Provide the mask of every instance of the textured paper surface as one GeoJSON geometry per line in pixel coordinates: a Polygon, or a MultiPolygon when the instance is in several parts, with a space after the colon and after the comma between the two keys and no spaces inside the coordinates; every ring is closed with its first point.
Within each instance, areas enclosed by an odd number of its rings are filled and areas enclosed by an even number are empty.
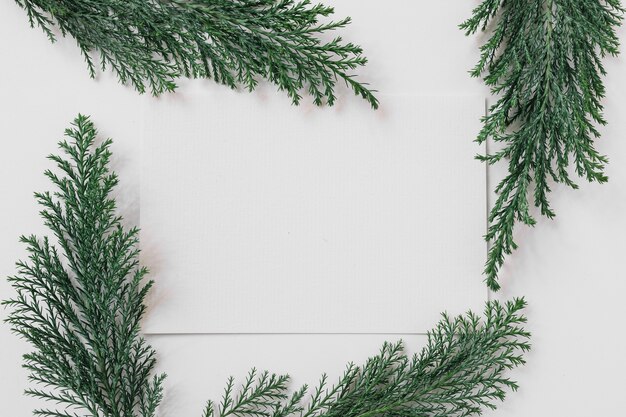
{"type": "Polygon", "coordinates": [[[428,330],[441,311],[459,306],[481,308],[486,296],[481,274],[486,248],[481,238],[485,230],[485,167],[473,159],[478,147],[471,140],[479,130],[485,102],[480,97],[382,96],[382,108],[376,112],[352,100],[338,108],[291,107],[286,99],[241,94],[215,89],[158,101],[147,106],[141,182],[141,217],[143,256],[157,283],[145,327],[147,333],[419,333],[428,330]]]}

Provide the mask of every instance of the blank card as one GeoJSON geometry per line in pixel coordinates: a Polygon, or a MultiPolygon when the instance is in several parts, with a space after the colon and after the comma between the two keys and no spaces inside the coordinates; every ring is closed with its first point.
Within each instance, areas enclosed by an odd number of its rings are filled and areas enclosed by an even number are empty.
{"type": "Polygon", "coordinates": [[[440,311],[460,312],[481,306],[487,297],[481,273],[485,255],[485,167],[473,159],[479,149],[473,141],[485,110],[482,97],[381,96],[381,109],[374,111],[355,98],[343,97],[338,108],[292,107],[284,97],[242,94],[219,88],[186,88],[187,93],[149,103],[145,115],[141,187],[142,262],[151,269],[156,284],[144,328],[147,333],[423,333],[437,321],[440,311]]]}

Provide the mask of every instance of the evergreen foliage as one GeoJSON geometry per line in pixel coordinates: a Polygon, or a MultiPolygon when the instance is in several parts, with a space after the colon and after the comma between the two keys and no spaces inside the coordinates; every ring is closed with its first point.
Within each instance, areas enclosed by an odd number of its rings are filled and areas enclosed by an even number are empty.
{"type": "Polygon", "coordinates": [[[54,27],[58,28],[64,36],[69,35],[75,39],[86,61],[91,77],[95,77],[97,66],[104,70],[110,68],[124,84],[129,83],[142,94],[147,88],[155,95],[174,90],[176,79],[182,77],[209,78],[233,88],[242,85],[250,91],[255,89],[259,78],[265,78],[287,93],[295,105],[300,102],[302,90],[307,90],[317,105],[335,103],[335,87],[338,80],[343,82],[377,109],[378,100],[366,85],[357,81],[350,72],[367,63],[361,48],[338,37],[325,41],[319,39],[350,23],[350,18],[322,23],[318,21],[333,14],[333,8],[318,4],[313,6],[308,0],[15,0],[27,13],[31,26],[40,26],[51,41],[55,40],[54,27]]]}
{"type": "Polygon", "coordinates": [[[234,379],[229,379],[221,402],[216,407],[211,401],[207,404],[203,417],[384,417],[461,417],[481,414],[484,408],[495,409],[495,400],[504,400],[506,389],[517,390],[517,384],[502,374],[524,363],[522,354],[530,348],[528,342],[529,334],[522,327],[526,320],[520,313],[525,306],[524,299],[517,299],[503,305],[494,301],[487,304],[483,321],[471,312],[453,319],[444,314],[439,324],[429,333],[427,347],[411,358],[404,354],[402,342],[385,343],[378,355],[371,358],[362,366],[349,364],[344,374],[335,385],[329,385],[327,377],[323,376],[308,398],[308,387],[304,386],[290,395],[287,390],[288,376],[251,371],[239,390],[235,390],[234,379]]]}
{"type": "Polygon", "coordinates": [[[33,415],[45,417],[75,417],[88,415],[94,417],[153,417],[162,396],[163,375],[152,376],[156,360],[154,351],[139,334],[140,322],[145,310],[144,299],[153,282],[142,283],[148,270],[138,265],[137,229],[125,230],[115,212],[115,202],[109,195],[118,182],[117,175],[108,171],[110,139],[91,150],[97,133],[88,117],[79,116],[65,134],[72,142],[62,141],[59,145],[66,157],[51,155],[50,159],[56,163],[62,175],[47,170],[45,174],[57,188],[55,192],[36,193],[35,197],[42,208],[40,214],[58,242],[58,247],[46,237],[24,236],[20,239],[27,246],[29,261],[17,263],[17,275],[8,279],[17,293],[15,298],[2,303],[11,309],[7,320],[13,331],[31,344],[35,351],[24,355],[24,364],[35,387],[26,390],[27,395],[50,401],[61,409],[36,409],[33,415]]]}
{"type": "Polygon", "coordinates": [[[512,236],[516,221],[532,226],[536,221],[530,212],[531,200],[542,214],[552,219],[555,214],[549,205],[550,180],[577,188],[568,169],[572,168],[578,176],[600,183],[608,181],[603,171],[608,159],[595,149],[593,140],[599,137],[598,125],[604,125],[602,99],[605,93],[602,77],[606,74],[602,62],[605,55],[617,55],[619,45],[616,29],[621,23],[623,12],[619,0],[485,0],[473,10],[473,16],[460,26],[468,34],[488,30],[491,36],[482,47],[480,60],[471,73],[474,77],[482,76],[497,98],[476,141],[481,144],[488,139],[505,144],[501,150],[478,158],[492,165],[504,159],[508,159],[508,174],[497,186],[498,197],[489,216],[490,224],[486,239],[492,243],[485,268],[486,281],[491,289],[499,290],[498,273],[505,257],[517,247],[512,236]]]}

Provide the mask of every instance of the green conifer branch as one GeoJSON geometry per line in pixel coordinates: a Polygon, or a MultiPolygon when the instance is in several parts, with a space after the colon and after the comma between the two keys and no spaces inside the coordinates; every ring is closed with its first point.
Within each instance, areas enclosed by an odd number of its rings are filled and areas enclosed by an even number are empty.
{"type": "Polygon", "coordinates": [[[63,417],[87,416],[98,417],[153,417],[162,396],[163,375],[152,376],[156,361],[155,352],[139,334],[141,319],[145,311],[144,299],[152,284],[142,282],[148,270],[138,264],[138,229],[125,230],[115,212],[115,202],[109,194],[118,182],[117,176],[108,169],[111,141],[107,140],[92,150],[97,132],[89,118],[79,115],[72,127],[64,132],[71,142],[63,141],[58,144],[66,156],[50,155],[62,174],[46,171],[46,175],[56,187],[56,192],[35,193],[35,197],[42,208],[40,213],[59,245],[54,245],[47,237],[25,236],[21,238],[29,253],[29,260],[17,262],[17,274],[8,279],[18,295],[2,303],[10,309],[7,321],[14,332],[30,343],[35,351],[24,355],[24,365],[36,387],[27,389],[25,394],[57,404],[61,409],[40,409],[33,411],[36,416],[63,417]]]}
{"type": "MultiPolygon", "coordinates": [[[[153,282],[143,283],[147,270],[138,264],[137,229],[125,230],[110,193],[119,181],[109,170],[111,140],[95,146],[96,130],[89,118],[79,115],[65,135],[72,140],[59,143],[64,155],[48,157],[58,166],[58,172],[45,171],[57,191],[35,194],[46,226],[53,232],[55,244],[46,237],[21,237],[29,253],[29,261],[17,262],[17,275],[8,278],[16,293],[15,298],[2,302],[10,311],[7,320],[15,333],[29,342],[35,349],[23,357],[32,385],[25,393],[53,404],[58,409],[44,408],[33,411],[39,417],[154,417],[162,397],[164,375],[154,375],[155,352],[140,335],[140,321],[145,311],[144,300],[153,282]]],[[[311,393],[306,385],[293,392],[288,391],[289,377],[252,370],[240,388],[231,377],[220,404],[207,403],[203,417],[373,417],[377,416],[404,417],[455,417],[475,415],[504,399],[507,389],[517,390],[517,384],[504,373],[523,364],[530,334],[524,330],[523,298],[504,304],[495,301],[487,303],[483,319],[472,313],[453,318],[446,315],[429,334],[426,347],[411,358],[404,354],[402,343],[385,343],[380,353],[361,366],[350,364],[336,385],[330,385],[325,374],[311,393]]]]}
{"type": "Polygon", "coordinates": [[[308,386],[303,386],[289,396],[287,388],[288,376],[271,375],[266,372],[259,374],[253,369],[237,392],[234,388],[233,378],[229,380],[221,402],[217,408],[209,401],[202,417],[378,417],[382,416],[423,417],[431,416],[454,417],[477,415],[485,408],[495,409],[495,400],[504,400],[507,389],[517,390],[517,383],[504,376],[504,372],[524,364],[523,353],[530,349],[528,342],[530,335],[522,328],[527,319],[520,313],[526,304],[522,298],[503,304],[494,301],[487,304],[483,320],[473,313],[453,318],[444,314],[439,324],[429,333],[427,346],[419,353],[410,358],[403,354],[403,343],[385,343],[378,355],[371,358],[361,367],[350,363],[343,375],[335,385],[330,386],[324,374],[319,383],[307,398],[308,386]]]}
{"type": "Polygon", "coordinates": [[[530,211],[530,198],[543,215],[553,219],[555,214],[549,204],[550,181],[578,188],[570,177],[569,167],[573,167],[578,176],[600,183],[608,181],[603,171],[608,159],[596,151],[593,140],[600,136],[597,125],[604,125],[602,99],[605,93],[602,77],[606,74],[601,60],[607,55],[617,55],[619,46],[616,30],[621,23],[624,11],[618,0],[484,0],[473,12],[473,16],[460,26],[468,35],[490,29],[491,36],[482,47],[480,60],[471,73],[474,77],[484,76],[485,82],[498,99],[484,119],[484,126],[476,141],[481,144],[488,139],[505,144],[502,150],[478,158],[492,165],[504,159],[508,159],[508,174],[497,186],[498,196],[489,216],[490,226],[485,238],[492,243],[485,268],[487,285],[493,290],[499,290],[498,273],[506,258],[517,247],[512,236],[516,221],[531,226],[536,222],[530,211]]]}
{"type": "Polygon", "coordinates": [[[112,70],[123,84],[132,84],[139,93],[149,90],[155,95],[176,89],[175,80],[181,77],[210,78],[232,88],[243,86],[251,91],[255,89],[259,78],[267,79],[288,94],[294,104],[299,104],[303,90],[309,93],[316,105],[335,104],[335,85],[340,80],[377,109],[378,103],[373,91],[355,79],[352,71],[367,64],[359,45],[344,42],[340,36],[325,42],[320,37],[350,24],[350,18],[324,23],[318,21],[333,14],[333,8],[319,4],[313,6],[309,0],[15,0],[27,13],[31,26],[40,26],[51,41],[55,40],[54,27],[75,39],[85,59],[91,77],[95,77],[97,68],[112,70]]]}

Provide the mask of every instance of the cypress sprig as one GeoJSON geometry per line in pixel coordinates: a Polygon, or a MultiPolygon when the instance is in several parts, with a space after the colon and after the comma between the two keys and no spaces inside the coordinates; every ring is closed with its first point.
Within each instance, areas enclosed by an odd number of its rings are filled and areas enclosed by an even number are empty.
{"type": "Polygon", "coordinates": [[[422,351],[411,358],[404,354],[402,342],[385,343],[378,355],[371,358],[361,367],[350,363],[343,375],[335,385],[330,385],[325,374],[307,397],[309,389],[306,385],[289,395],[287,388],[288,376],[262,373],[252,370],[239,389],[235,391],[233,379],[229,380],[221,402],[217,407],[211,401],[207,405],[202,417],[379,417],[383,416],[422,417],[430,416],[451,417],[478,415],[484,408],[495,409],[495,402],[504,400],[507,389],[516,390],[518,385],[503,373],[525,363],[522,354],[530,349],[528,342],[530,335],[522,328],[527,319],[520,313],[526,304],[522,298],[503,304],[495,301],[487,303],[483,320],[472,312],[452,319],[444,314],[442,320],[428,335],[428,342],[422,351]]]}
{"type": "Polygon", "coordinates": [[[241,85],[251,91],[255,89],[259,78],[267,79],[288,94],[294,104],[299,104],[303,90],[311,95],[315,104],[335,104],[335,85],[340,80],[377,109],[378,101],[366,84],[358,82],[351,72],[367,63],[360,47],[339,37],[324,42],[319,38],[350,24],[350,17],[336,21],[320,22],[334,13],[333,7],[312,4],[309,0],[15,0],[27,13],[31,26],[40,26],[51,41],[55,40],[53,28],[58,27],[63,36],[69,35],[75,39],[85,59],[91,77],[95,77],[97,69],[111,69],[123,84],[131,83],[140,94],[149,90],[155,95],[174,90],[179,77],[211,78],[234,89],[241,85]]]}
{"type": "Polygon", "coordinates": [[[537,222],[529,210],[532,203],[548,218],[556,216],[548,201],[551,180],[577,189],[576,183],[571,179],[570,168],[588,181],[602,183],[608,181],[603,171],[608,159],[595,149],[593,140],[601,136],[596,126],[605,124],[601,100],[605,95],[603,58],[607,55],[617,55],[619,46],[616,30],[621,24],[624,12],[618,0],[484,0],[473,12],[473,16],[460,26],[468,34],[489,30],[491,35],[482,47],[480,60],[471,73],[474,77],[482,76],[497,100],[484,119],[484,126],[476,141],[481,144],[488,139],[504,143],[503,149],[489,155],[477,157],[489,164],[494,164],[504,159],[508,159],[508,174],[495,189],[498,195],[489,217],[490,225],[485,238],[492,243],[484,271],[488,287],[499,290],[498,273],[506,258],[517,246],[513,238],[514,226],[517,221],[532,226],[537,222]]]}
{"type": "Polygon", "coordinates": [[[127,230],[121,225],[122,218],[115,214],[115,202],[109,195],[118,182],[117,175],[108,171],[110,139],[92,149],[97,132],[89,118],[80,115],[65,133],[71,142],[63,141],[58,144],[66,156],[50,155],[50,159],[56,163],[61,175],[47,170],[45,174],[56,188],[55,192],[36,193],[35,197],[42,208],[40,213],[58,244],[53,244],[48,237],[25,236],[21,238],[29,254],[29,260],[17,262],[17,274],[8,279],[18,295],[2,303],[10,309],[7,321],[14,332],[30,343],[34,350],[24,356],[24,364],[35,387],[26,389],[26,394],[52,403],[60,409],[39,409],[34,411],[35,416],[52,417],[74,417],[87,415],[93,417],[153,417],[162,396],[163,375],[152,375],[156,361],[155,352],[139,334],[141,319],[145,311],[144,299],[153,282],[143,283],[147,270],[138,264],[138,229],[127,230]]]}

